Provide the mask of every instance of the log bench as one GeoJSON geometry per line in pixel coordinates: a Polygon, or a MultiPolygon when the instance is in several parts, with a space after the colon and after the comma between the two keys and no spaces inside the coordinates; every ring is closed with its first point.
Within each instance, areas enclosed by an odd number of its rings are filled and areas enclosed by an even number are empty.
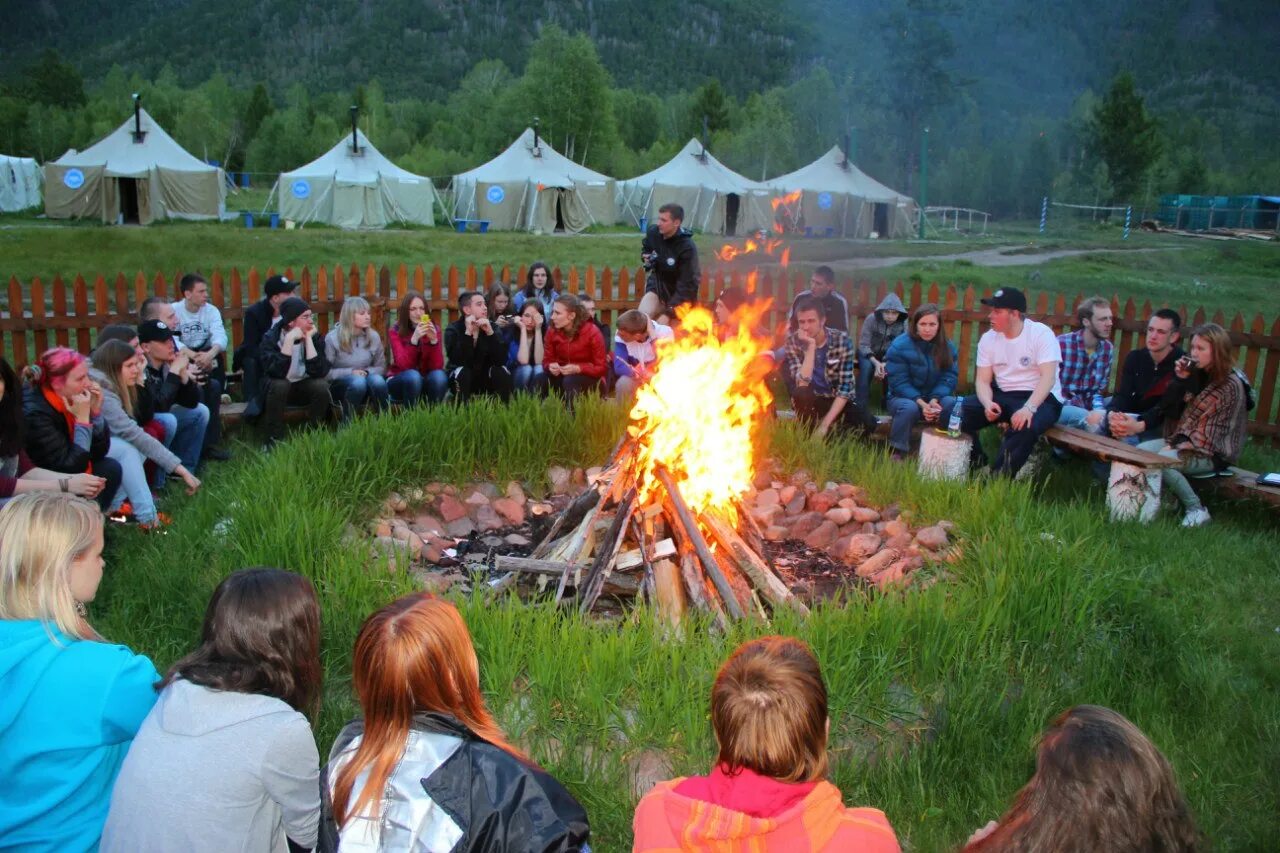
{"type": "MultiPolygon", "coordinates": [[[[244,415],[247,403],[242,402],[223,403],[220,410],[222,426],[226,428],[241,425],[244,421],[244,415]]],[[[304,407],[291,407],[285,409],[284,418],[285,423],[298,423],[306,420],[308,410],[304,407]]]]}
{"type": "Polygon", "coordinates": [[[1154,518],[1159,509],[1161,485],[1160,469],[1177,465],[1179,460],[1140,449],[1117,439],[1072,427],[1055,426],[1046,431],[1044,437],[1050,444],[1112,464],[1108,480],[1108,504],[1113,520],[1137,520],[1145,524],[1154,518]]]}
{"type": "Polygon", "coordinates": [[[1194,483],[1208,487],[1219,493],[1242,499],[1260,500],[1280,510],[1280,487],[1262,485],[1257,480],[1258,474],[1233,466],[1225,473],[1213,476],[1197,477],[1190,478],[1194,483]]]}

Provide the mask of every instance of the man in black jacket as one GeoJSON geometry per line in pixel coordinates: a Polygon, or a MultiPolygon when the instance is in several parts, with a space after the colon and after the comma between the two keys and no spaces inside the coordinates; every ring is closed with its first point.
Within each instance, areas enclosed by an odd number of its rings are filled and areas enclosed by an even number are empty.
{"type": "Polygon", "coordinates": [[[462,317],[445,328],[444,342],[451,390],[458,402],[466,402],[473,394],[494,393],[505,403],[512,393],[513,379],[506,365],[508,346],[503,336],[496,333],[487,313],[487,307],[483,294],[467,290],[460,295],[458,304],[462,317]]]}
{"type": "Polygon", "coordinates": [[[243,321],[243,336],[240,345],[234,350],[233,370],[243,371],[243,385],[246,404],[245,417],[251,420],[261,415],[264,403],[263,392],[262,369],[258,353],[262,340],[269,330],[278,322],[280,305],[296,292],[299,282],[282,275],[274,275],[264,283],[264,298],[245,309],[243,321]]]}
{"type": "Polygon", "coordinates": [[[1184,352],[1177,345],[1180,336],[1181,316],[1173,309],[1163,308],[1156,311],[1148,321],[1144,348],[1131,351],[1122,364],[1114,395],[1110,403],[1106,427],[1111,436],[1135,445],[1143,441],[1161,437],[1165,416],[1164,399],[1174,377],[1174,365],[1184,352]]]}
{"type": "Polygon", "coordinates": [[[167,436],[172,434],[172,439],[165,442],[187,470],[194,473],[200,461],[204,440],[210,417],[209,409],[201,402],[201,393],[190,368],[190,351],[175,349],[173,341],[176,334],[162,319],[151,319],[139,324],[137,332],[140,347],[146,359],[145,380],[155,406],[155,418],[164,424],[167,436]]]}
{"type": "Polygon", "coordinates": [[[279,305],[279,320],[264,336],[258,349],[264,378],[264,420],[268,436],[264,449],[269,451],[284,435],[284,411],[287,406],[305,406],[308,410],[308,424],[319,424],[329,416],[332,403],[327,378],[329,366],[320,332],[314,327],[312,310],[305,301],[297,297],[288,297],[279,305]]]}
{"type": "Polygon", "coordinates": [[[684,212],[680,204],[668,203],[660,206],[657,223],[649,227],[642,242],[642,261],[649,277],[639,308],[662,325],[671,325],[677,307],[684,304],[697,305],[700,274],[697,248],[693,240],[691,231],[682,227],[684,212]]]}

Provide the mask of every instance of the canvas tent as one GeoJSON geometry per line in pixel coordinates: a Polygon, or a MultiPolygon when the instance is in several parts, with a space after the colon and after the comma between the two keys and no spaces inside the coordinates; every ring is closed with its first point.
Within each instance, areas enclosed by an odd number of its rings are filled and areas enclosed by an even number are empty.
{"type": "Polygon", "coordinates": [[[915,201],[877,182],[850,162],[838,146],[834,146],[822,157],[794,172],[771,179],[768,183],[781,193],[801,193],[798,202],[788,204],[784,212],[798,227],[811,229],[812,233],[823,234],[830,228],[835,236],[866,237],[873,233],[886,238],[906,238],[915,233],[918,211],[915,201]]]}
{"type": "Polygon", "coordinates": [[[354,134],[355,148],[352,136],[345,137],[319,158],[290,172],[281,174],[272,193],[278,193],[280,212],[283,218],[303,223],[316,221],[349,229],[382,227],[392,222],[432,225],[437,194],[431,180],[399,168],[378,151],[358,129],[354,134]]]}
{"type": "Polygon", "coordinates": [[[555,151],[530,128],[525,130],[508,148],[488,163],[454,177],[452,187],[454,218],[488,220],[492,229],[549,232],[559,230],[576,233],[594,224],[613,224],[616,220],[614,205],[615,183],[613,179],[574,162],[555,151]]]}
{"type": "Polygon", "coordinates": [[[752,181],[723,165],[696,139],[691,139],[675,157],[655,170],[619,184],[618,205],[621,220],[637,225],[642,217],[654,223],[659,207],[666,203],[679,203],[685,210],[684,225],[696,231],[725,235],[746,234],[771,227],[773,214],[770,202],[774,194],[768,185],[752,181]]]}
{"type": "Polygon", "coordinates": [[[41,172],[34,159],[8,156],[0,153],[0,212],[18,211],[39,205],[41,200],[41,172]]]}
{"type": "Polygon", "coordinates": [[[100,217],[105,224],[118,222],[146,224],[159,219],[216,219],[225,216],[225,178],[222,170],[204,163],[180,147],[145,110],[138,108],[135,115],[106,137],[82,152],[70,151],[45,167],[45,211],[52,218],[100,217]]]}

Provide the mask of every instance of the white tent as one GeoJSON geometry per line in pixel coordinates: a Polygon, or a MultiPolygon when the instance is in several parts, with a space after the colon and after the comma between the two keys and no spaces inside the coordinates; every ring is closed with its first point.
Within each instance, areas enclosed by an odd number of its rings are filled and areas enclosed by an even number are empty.
{"type": "Polygon", "coordinates": [[[615,179],[578,164],[558,153],[544,140],[538,140],[532,129],[526,129],[506,150],[487,163],[452,178],[454,219],[487,220],[493,229],[550,232],[560,229],[574,234],[594,224],[614,224],[616,220],[614,205],[615,179]]]}
{"type": "Polygon", "coordinates": [[[358,129],[354,151],[351,136],[345,137],[320,158],[280,176],[272,193],[279,193],[279,207],[283,218],[303,223],[317,221],[349,229],[382,227],[391,222],[433,225],[437,195],[431,180],[399,168],[378,151],[358,129]]]}
{"type": "Polygon", "coordinates": [[[45,165],[45,211],[52,218],[99,217],[105,223],[132,222],[144,224],[163,219],[216,219],[225,217],[225,178],[222,170],[204,163],[180,147],[141,107],[131,118],[103,139],[81,152],[69,151],[56,161],[45,165]]]}
{"type": "Polygon", "coordinates": [[[34,159],[8,156],[0,153],[0,212],[14,212],[37,206],[41,203],[41,170],[34,159]]]}
{"type": "Polygon", "coordinates": [[[782,213],[792,227],[820,235],[829,230],[835,236],[866,237],[873,233],[883,238],[904,238],[913,235],[918,209],[914,200],[883,185],[864,173],[848,160],[838,146],[834,146],[820,158],[796,171],[771,179],[768,183],[781,193],[800,193],[799,199],[787,203],[782,213]]]}
{"type": "Polygon", "coordinates": [[[725,166],[707,151],[697,139],[691,139],[678,154],[665,164],[648,173],[619,183],[618,204],[620,219],[638,226],[640,218],[655,222],[659,206],[668,203],[680,204],[685,210],[684,226],[700,232],[731,235],[770,229],[773,219],[771,200],[775,193],[768,185],[750,180],[725,166]]]}

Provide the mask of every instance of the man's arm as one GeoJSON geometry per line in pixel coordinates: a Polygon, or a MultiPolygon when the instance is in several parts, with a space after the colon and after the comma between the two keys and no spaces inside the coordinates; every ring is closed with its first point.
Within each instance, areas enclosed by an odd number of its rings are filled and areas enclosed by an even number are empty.
{"type": "Polygon", "coordinates": [[[991,406],[993,402],[992,382],[993,378],[993,368],[989,366],[977,366],[975,374],[975,394],[985,409],[991,406]]]}
{"type": "Polygon", "coordinates": [[[206,304],[204,308],[211,332],[211,345],[213,358],[227,350],[228,338],[225,325],[222,316],[217,308],[210,304],[206,304]]]}

